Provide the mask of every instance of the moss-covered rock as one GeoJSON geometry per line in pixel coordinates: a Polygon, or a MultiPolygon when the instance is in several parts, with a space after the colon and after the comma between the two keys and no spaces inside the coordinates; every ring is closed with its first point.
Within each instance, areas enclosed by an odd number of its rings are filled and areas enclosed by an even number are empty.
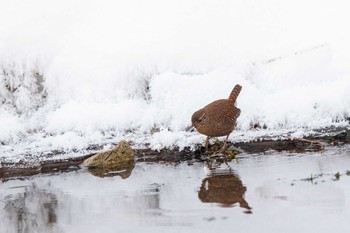
{"type": "MultiPolygon", "coordinates": [[[[88,170],[92,169],[92,174],[96,173],[101,174],[98,176],[109,176],[112,174],[119,175],[114,171],[121,171],[125,170],[130,171],[133,169],[135,161],[135,154],[130,146],[127,141],[122,140],[116,147],[110,150],[95,155],[87,159],[82,164],[90,169],[88,170]]],[[[128,171],[129,175],[132,173],[128,171]]],[[[122,177],[125,178],[127,177],[122,177]]]]}

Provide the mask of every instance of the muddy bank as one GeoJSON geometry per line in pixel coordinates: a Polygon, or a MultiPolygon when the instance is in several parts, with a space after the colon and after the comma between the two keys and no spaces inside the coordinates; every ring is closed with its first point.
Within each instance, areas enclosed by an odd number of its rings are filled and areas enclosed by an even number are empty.
{"type": "MultiPolygon", "coordinates": [[[[274,140],[268,140],[264,139],[248,142],[228,143],[228,147],[232,149],[235,153],[256,154],[262,154],[267,151],[271,150],[280,151],[286,151],[299,153],[321,151],[330,146],[338,146],[350,143],[350,130],[346,129],[329,135],[317,135],[301,138],[274,140]]],[[[94,155],[95,154],[90,154],[70,159],[58,160],[50,160],[42,162],[38,165],[33,166],[29,166],[25,164],[1,163],[0,172],[0,179],[7,179],[13,177],[22,177],[29,176],[41,173],[47,173],[67,171],[77,170],[81,169],[80,164],[86,159],[94,155]]],[[[209,155],[220,149],[221,145],[215,144],[210,147],[210,151],[207,153],[202,145],[197,145],[197,149],[193,151],[188,148],[184,148],[184,150],[179,150],[178,148],[170,149],[164,149],[159,151],[155,151],[150,149],[136,149],[135,154],[136,162],[151,162],[162,163],[188,161],[206,161],[209,155]]]]}

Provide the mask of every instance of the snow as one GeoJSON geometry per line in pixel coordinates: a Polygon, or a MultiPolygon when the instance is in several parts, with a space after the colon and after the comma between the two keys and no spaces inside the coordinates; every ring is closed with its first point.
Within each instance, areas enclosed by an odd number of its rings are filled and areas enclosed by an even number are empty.
{"type": "Polygon", "coordinates": [[[261,137],[286,137],[306,135],[323,128],[335,126],[350,127],[347,119],[350,115],[350,69],[348,63],[350,56],[349,34],[344,28],[349,20],[346,1],[282,1],[274,0],[262,1],[191,0],[162,1],[158,0],[102,1],[86,0],[50,2],[42,0],[25,1],[17,0],[10,1],[0,0],[0,143],[1,161],[20,161],[25,154],[41,155],[53,150],[65,150],[67,157],[87,153],[88,146],[99,144],[110,146],[124,138],[134,142],[135,147],[149,146],[153,149],[178,146],[182,148],[204,142],[204,136],[187,130],[193,112],[214,100],[227,97],[235,84],[241,84],[243,89],[238,99],[238,106],[242,111],[236,130],[230,137],[231,141],[246,141],[261,137]],[[267,127],[258,131],[250,130],[255,123],[267,127]]]}

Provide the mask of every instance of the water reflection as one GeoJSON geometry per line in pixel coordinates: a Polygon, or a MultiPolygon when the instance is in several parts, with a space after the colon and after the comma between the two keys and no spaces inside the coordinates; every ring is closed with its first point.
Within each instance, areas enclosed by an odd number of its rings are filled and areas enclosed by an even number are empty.
{"type": "MultiPolygon", "coordinates": [[[[100,226],[92,226],[96,222],[103,222],[108,226],[112,228],[121,225],[131,226],[136,225],[147,224],[148,219],[155,219],[157,224],[163,220],[160,210],[160,185],[156,183],[149,184],[141,189],[136,187],[131,187],[128,191],[110,192],[114,189],[106,186],[111,186],[120,179],[104,179],[105,184],[98,187],[104,187],[105,193],[99,193],[98,189],[92,191],[90,184],[86,190],[79,191],[79,188],[72,188],[68,193],[62,192],[48,182],[41,186],[40,183],[28,181],[31,183],[24,186],[12,186],[10,189],[13,194],[8,194],[0,201],[4,203],[0,207],[0,232],[13,233],[31,233],[36,232],[55,233],[72,232],[67,230],[73,225],[77,225],[82,224],[90,227],[81,227],[84,229],[91,227],[91,230],[81,230],[76,232],[95,232],[100,226]]],[[[79,182],[84,185],[90,183],[96,187],[91,176],[87,176],[86,183],[79,182]]],[[[73,187],[71,183],[63,181],[65,187],[73,187]]]]}
{"type": "Polygon", "coordinates": [[[117,170],[102,168],[88,168],[89,173],[95,176],[103,178],[104,177],[108,177],[119,176],[123,179],[129,178],[135,166],[135,164],[133,163],[128,166],[126,166],[124,170],[117,170]]]}
{"type": "Polygon", "coordinates": [[[55,232],[58,230],[55,226],[57,219],[57,213],[58,202],[55,194],[40,189],[34,184],[24,187],[24,192],[13,195],[8,195],[5,199],[5,204],[4,209],[5,215],[3,221],[9,220],[7,222],[15,228],[12,228],[13,232],[29,233],[34,232],[55,232]]]}
{"type": "Polygon", "coordinates": [[[212,172],[209,176],[202,180],[201,186],[199,191],[198,196],[201,201],[205,203],[218,203],[225,207],[230,207],[237,203],[243,208],[247,210],[246,213],[251,213],[251,208],[248,203],[244,198],[244,195],[246,191],[246,187],[242,183],[238,175],[234,174],[234,172],[230,169],[223,172],[212,172]]]}
{"type": "Polygon", "coordinates": [[[269,155],[243,158],[240,163],[229,163],[236,170],[222,169],[227,165],[217,166],[208,174],[203,172],[204,163],[195,163],[189,166],[185,163],[175,165],[137,162],[129,178],[125,179],[118,177],[99,179],[82,170],[75,172],[35,176],[29,179],[0,181],[0,233],[39,232],[51,233],[82,232],[86,233],[95,232],[141,232],[145,233],[164,232],[197,232],[228,231],[234,222],[236,229],[242,229],[246,232],[256,232],[263,229],[267,232],[285,231],[285,221],[291,221],[296,228],[290,228],[289,232],[333,232],[347,232],[350,213],[350,191],[349,184],[350,178],[347,174],[350,162],[349,152],[337,155],[293,156],[269,155]],[[314,183],[302,181],[310,174],[324,174],[318,178],[313,175],[314,183]],[[334,171],[340,171],[340,178],[334,182],[334,171]],[[282,220],[270,225],[266,223],[276,218],[282,220]],[[254,215],[247,216],[241,212],[251,213],[251,207],[254,207],[254,215]],[[299,224],[308,218],[308,224],[299,224]]]}

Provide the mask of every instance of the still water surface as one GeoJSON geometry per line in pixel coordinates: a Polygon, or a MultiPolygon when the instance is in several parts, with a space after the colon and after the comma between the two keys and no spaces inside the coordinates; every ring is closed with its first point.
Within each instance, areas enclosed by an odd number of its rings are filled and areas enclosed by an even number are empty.
{"type": "Polygon", "coordinates": [[[40,175],[21,180],[0,181],[0,233],[25,232],[31,233],[38,232],[162,232],[316,232],[350,232],[350,174],[350,148],[331,148],[322,153],[293,154],[272,152],[258,155],[241,155],[240,160],[229,162],[230,168],[225,164],[211,171],[206,164],[201,162],[173,164],[137,163],[130,176],[122,178],[118,176],[101,178],[93,175],[84,169],[72,172],[49,175],[40,175]],[[336,172],[340,174],[337,180],[336,172]]]}

